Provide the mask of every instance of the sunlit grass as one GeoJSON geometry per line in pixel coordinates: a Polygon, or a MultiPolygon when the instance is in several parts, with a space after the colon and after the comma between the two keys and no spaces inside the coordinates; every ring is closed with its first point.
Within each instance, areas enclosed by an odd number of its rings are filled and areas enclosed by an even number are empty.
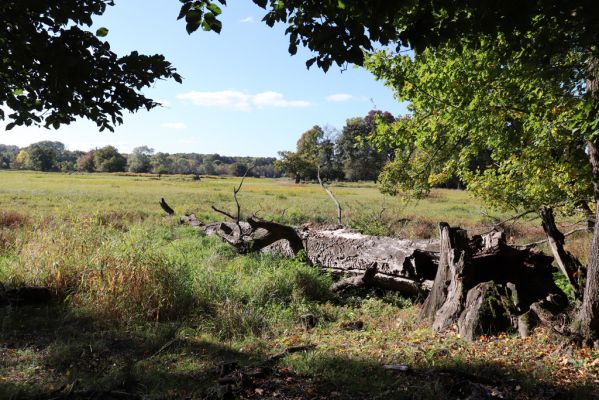
{"type": "MultiPolygon", "coordinates": [[[[33,285],[48,286],[57,296],[58,303],[44,308],[0,308],[0,396],[23,398],[52,391],[76,380],[82,388],[125,390],[154,398],[203,398],[216,379],[215,368],[221,361],[235,360],[248,366],[292,345],[315,344],[317,349],[285,357],[278,367],[305,374],[306,392],[353,394],[359,398],[382,396],[402,398],[460,398],[457,383],[437,371],[448,369],[499,377],[499,391],[507,398],[534,398],[548,387],[568,390],[585,399],[597,379],[596,351],[573,349],[562,352],[562,343],[541,329],[532,338],[522,339],[510,335],[467,343],[451,332],[438,336],[417,320],[418,304],[391,292],[341,297],[329,291],[332,277],[301,261],[264,255],[240,256],[229,246],[165,216],[157,203],[163,196],[178,214],[193,212],[206,222],[223,219],[210,206],[234,210],[232,191],[239,178],[203,178],[198,182],[184,176],[136,176],[97,174],[47,174],[28,172],[0,172],[0,281],[8,286],[33,285]],[[394,374],[382,369],[385,364],[406,364],[414,374],[394,374]],[[317,321],[314,329],[297,324],[298,316],[312,314],[317,321]],[[347,328],[360,321],[361,329],[347,328]]],[[[474,234],[490,229],[489,211],[463,191],[435,190],[429,199],[408,203],[380,194],[373,183],[329,185],[343,205],[345,223],[366,233],[412,237],[436,237],[439,220],[468,228],[474,234]]],[[[239,196],[243,213],[293,224],[314,221],[326,224],[336,223],[334,205],[318,185],[270,179],[247,179],[239,196]]],[[[535,221],[516,226],[516,241],[534,240],[543,234],[535,221]]],[[[584,257],[586,236],[581,235],[568,248],[584,257]]],[[[507,215],[490,213],[500,219],[507,215]]]]}

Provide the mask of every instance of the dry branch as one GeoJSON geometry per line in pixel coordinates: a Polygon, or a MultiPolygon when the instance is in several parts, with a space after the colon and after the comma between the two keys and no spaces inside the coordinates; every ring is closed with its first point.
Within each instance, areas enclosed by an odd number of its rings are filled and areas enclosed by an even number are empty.
{"type": "Polygon", "coordinates": [[[320,185],[323,189],[329,196],[332,200],[336,206],[337,212],[337,221],[338,225],[342,225],[342,211],[340,203],[338,201],[334,195],[324,184],[321,178],[320,173],[320,167],[321,166],[317,165],[317,175],[318,181],[320,185]]]}
{"type": "Polygon", "coordinates": [[[163,210],[170,216],[174,215],[175,213],[175,212],[166,202],[164,198],[161,198],[160,205],[163,210]]]}

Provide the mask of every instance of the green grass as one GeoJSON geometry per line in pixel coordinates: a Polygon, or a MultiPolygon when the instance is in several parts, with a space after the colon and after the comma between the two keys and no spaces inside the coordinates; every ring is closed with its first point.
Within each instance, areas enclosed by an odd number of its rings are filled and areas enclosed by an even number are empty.
{"type": "MultiPolygon", "coordinates": [[[[27,398],[45,396],[64,385],[76,384],[76,390],[118,390],[154,398],[203,398],[215,393],[219,362],[235,360],[245,367],[260,364],[269,356],[292,345],[315,344],[317,349],[285,356],[274,368],[274,373],[251,388],[246,397],[298,398],[302,396],[328,398],[465,398],[465,373],[493,377],[494,388],[506,398],[560,398],[589,398],[597,381],[597,352],[577,349],[565,352],[561,343],[544,330],[527,339],[505,336],[467,343],[451,332],[437,336],[417,320],[418,306],[396,294],[370,292],[342,298],[328,291],[332,278],[299,260],[262,255],[240,256],[229,246],[165,216],[157,203],[162,196],[180,213],[194,212],[205,221],[222,219],[209,206],[233,210],[232,189],[240,180],[232,178],[204,178],[199,183],[181,175],[168,177],[0,172],[0,281],[8,286],[41,285],[53,289],[58,302],[42,307],[0,307],[0,398],[27,398]],[[315,327],[308,329],[296,320],[308,312],[318,319],[315,327]],[[386,364],[407,364],[410,373],[393,373],[382,368],[386,364]],[[364,328],[357,330],[348,329],[359,320],[364,328]]],[[[372,183],[330,185],[343,206],[347,223],[367,233],[427,237],[436,236],[436,222],[443,220],[479,233],[489,228],[480,204],[461,191],[437,190],[426,200],[407,204],[380,194],[372,183]]],[[[295,185],[285,180],[247,179],[239,196],[244,212],[296,225],[310,220],[334,224],[335,208],[318,185],[295,185]]],[[[536,238],[537,230],[518,226],[518,240],[536,238]]]]}
{"type": "MultiPolygon", "coordinates": [[[[211,209],[212,205],[233,211],[234,207],[232,192],[240,178],[216,178],[206,177],[199,181],[194,181],[188,176],[164,176],[160,178],[150,175],[133,176],[102,174],[62,174],[8,171],[0,171],[0,202],[5,210],[24,212],[39,221],[45,218],[70,218],[74,215],[96,215],[100,218],[159,219],[163,214],[157,203],[163,196],[179,214],[193,212],[206,219],[216,220],[222,218],[211,209]]],[[[450,223],[475,227],[486,221],[482,205],[473,199],[466,191],[438,190],[428,199],[406,204],[393,197],[380,194],[374,183],[354,183],[332,184],[331,188],[342,204],[346,221],[350,225],[367,225],[369,220],[378,219],[396,229],[400,228],[398,221],[407,219],[417,221],[422,220],[436,224],[441,219],[450,223]]],[[[251,178],[246,180],[239,195],[243,214],[250,215],[256,213],[262,217],[292,224],[299,224],[309,220],[330,223],[336,222],[336,210],[325,192],[316,184],[295,184],[285,179],[257,179],[251,178]]]]}

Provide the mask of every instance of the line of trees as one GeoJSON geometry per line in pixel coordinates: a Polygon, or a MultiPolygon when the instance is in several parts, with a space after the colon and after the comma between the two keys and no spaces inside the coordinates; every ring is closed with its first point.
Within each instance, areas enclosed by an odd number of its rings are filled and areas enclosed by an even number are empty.
{"type": "Polygon", "coordinates": [[[41,141],[22,148],[12,145],[6,145],[0,144],[0,169],[15,169],[41,171],[84,172],[124,172],[170,174],[234,175],[239,176],[244,175],[248,166],[252,167],[249,175],[259,177],[279,177],[283,175],[275,167],[275,157],[232,157],[215,154],[180,153],[173,154],[157,152],[146,146],[136,147],[130,154],[120,153],[115,146],[107,146],[91,150],[87,152],[66,150],[64,143],[53,141],[41,141]]]}
{"type": "Polygon", "coordinates": [[[368,141],[368,137],[375,131],[377,122],[392,123],[395,119],[392,114],[378,110],[372,110],[364,117],[349,118],[340,132],[330,128],[323,128],[316,125],[302,134],[297,143],[296,151],[280,151],[278,155],[282,158],[276,162],[277,169],[293,179],[298,183],[303,180],[315,180],[317,176],[317,167],[320,166],[321,177],[331,180],[364,181],[373,181],[377,179],[385,164],[393,159],[394,153],[391,148],[378,148],[368,141]]]}

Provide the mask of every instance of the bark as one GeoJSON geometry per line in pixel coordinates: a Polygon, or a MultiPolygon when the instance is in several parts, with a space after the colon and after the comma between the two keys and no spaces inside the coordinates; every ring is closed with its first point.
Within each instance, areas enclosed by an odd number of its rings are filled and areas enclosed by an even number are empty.
{"type": "Polygon", "coordinates": [[[432,321],[437,310],[439,310],[446,301],[448,288],[451,281],[449,256],[451,255],[451,263],[456,259],[456,248],[464,248],[467,241],[467,236],[466,231],[456,228],[451,228],[448,224],[442,223],[439,226],[440,248],[439,262],[433,285],[430,293],[424,303],[420,313],[420,317],[432,321]]]}
{"type": "Polygon", "coordinates": [[[166,202],[164,198],[161,198],[160,205],[163,210],[170,216],[174,215],[175,213],[175,212],[166,202]]]}
{"type": "MultiPolygon", "coordinates": [[[[586,342],[590,343],[599,341],[599,139],[594,138],[587,142],[588,146],[587,151],[592,170],[592,181],[594,189],[595,209],[595,226],[588,259],[586,282],[582,304],[578,316],[578,323],[580,328],[580,332],[586,342]]],[[[591,59],[589,65],[590,77],[587,82],[587,88],[590,100],[597,107],[599,100],[599,60],[595,59],[591,59]]],[[[595,118],[599,117],[595,114],[595,118]]]]}
{"type": "Polygon", "coordinates": [[[421,315],[438,332],[456,325],[459,333],[467,340],[482,334],[493,334],[518,328],[525,337],[536,321],[549,322],[567,306],[566,296],[553,282],[552,258],[528,248],[520,249],[507,245],[501,231],[469,239],[466,231],[440,223],[440,240],[405,240],[394,238],[369,236],[347,229],[306,226],[298,230],[292,227],[253,218],[238,223],[226,222],[202,224],[193,216],[182,217],[182,222],[192,224],[208,234],[216,234],[242,253],[259,251],[293,256],[303,251],[311,263],[342,278],[331,289],[337,291],[358,287],[373,287],[398,291],[406,295],[423,296],[430,293],[424,304],[421,315]]]}
{"type": "Polygon", "coordinates": [[[531,305],[537,303],[541,306],[538,311],[547,311],[554,315],[563,311],[567,305],[566,295],[553,283],[551,262],[552,258],[543,255],[531,249],[517,249],[506,244],[504,235],[500,232],[495,232],[482,236],[476,236],[468,240],[466,232],[460,229],[451,228],[446,224],[440,224],[441,249],[439,266],[432,290],[422,309],[421,318],[426,319],[435,331],[442,331],[456,326],[461,337],[470,340],[481,334],[494,334],[512,329],[518,329],[522,335],[526,336],[536,321],[541,321],[531,309],[531,305]],[[543,300],[548,298],[552,299],[551,305],[543,300]]]}
{"type": "Polygon", "coordinates": [[[278,241],[285,241],[288,249],[294,256],[304,249],[304,245],[302,239],[296,230],[291,227],[273,222],[260,220],[253,217],[246,221],[242,221],[235,223],[222,222],[216,226],[212,225],[206,227],[206,234],[215,233],[228,243],[235,247],[238,252],[243,254],[260,251],[278,241]]]}
{"type": "Polygon", "coordinates": [[[546,207],[541,210],[540,216],[542,220],[542,225],[547,237],[548,245],[560,270],[565,277],[572,288],[576,299],[582,300],[582,293],[580,283],[583,274],[582,266],[578,259],[569,252],[564,249],[565,237],[556,225],[552,209],[550,207],[546,207]]]}

